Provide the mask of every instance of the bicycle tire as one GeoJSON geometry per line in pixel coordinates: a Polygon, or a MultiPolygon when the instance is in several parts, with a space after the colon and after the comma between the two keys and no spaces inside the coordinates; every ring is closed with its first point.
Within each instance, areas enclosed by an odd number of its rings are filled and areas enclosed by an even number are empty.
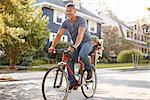
{"type": "Polygon", "coordinates": [[[44,99],[45,100],[65,100],[67,99],[69,91],[69,87],[68,78],[66,72],[61,69],[60,70],[60,66],[55,66],[57,67],[54,67],[48,70],[44,76],[42,83],[42,92],[44,99]],[[62,81],[64,83],[61,83],[61,81],[61,77],[57,84],[56,82],[57,82],[57,78],[60,76],[58,75],[63,75],[61,76],[62,78],[63,76],[62,81]],[[56,86],[55,88],[54,84],[56,83],[57,85],[59,82],[62,86],[58,87],[56,86]],[[64,86],[65,89],[63,91],[63,89],[59,91],[58,90],[60,87],[60,89],[64,86]],[[64,96],[63,97],[62,94],[57,93],[59,92],[64,92],[64,96]],[[56,71],[56,74],[58,70],[58,74],[57,75],[51,72],[56,71]],[[55,76],[54,79],[48,75],[55,76]],[[46,81],[47,82],[48,80],[48,87],[47,85],[46,81]],[[59,97],[62,96],[62,98],[62,99],[59,97]],[[50,89],[47,89],[48,88],[50,89]]]}
{"type": "Polygon", "coordinates": [[[81,77],[81,85],[82,83],[81,88],[83,94],[86,98],[90,98],[93,97],[94,93],[95,94],[97,86],[97,78],[96,71],[94,68],[93,73],[92,80],[93,82],[91,82],[87,83],[86,80],[87,72],[88,71],[84,70],[81,77]],[[93,85],[92,86],[92,91],[91,91],[86,88],[89,88],[89,86],[87,86],[92,84],[95,83],[94,84],[94,88],[93,85]]]}

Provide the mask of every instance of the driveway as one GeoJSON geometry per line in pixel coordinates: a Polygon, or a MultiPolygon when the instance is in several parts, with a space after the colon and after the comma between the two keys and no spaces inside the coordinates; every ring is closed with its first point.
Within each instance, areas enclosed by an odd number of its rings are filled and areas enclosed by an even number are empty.
{"type": "MultiPolygon", "coordinates": [[[[122,71],[109,69],[97,69],[98,83],[97,90],[93,98],[89,98],[88,100],[150,100],[150,70],[127,71],[122,71]]],[[[0,100],[43,100],[42,94],[41,91],[41,85],[42,79],[45,73],[46,72],[22,72],[22,73],[2,74],[0,74],[0,78],[2,76],[10,76],[16,79],[18,79],[21,81],[2,82],[0,82],[0,100]]],[[[86,99],[82,94],[81,90],[79,89],[76,91],[71,91],[73,92],[69,94],[68,100],[86,100],[86,99]]]]}

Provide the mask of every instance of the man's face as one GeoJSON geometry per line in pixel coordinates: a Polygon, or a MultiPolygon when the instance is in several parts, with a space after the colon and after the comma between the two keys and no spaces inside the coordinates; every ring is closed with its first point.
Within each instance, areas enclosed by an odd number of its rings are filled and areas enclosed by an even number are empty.
{"type": "Polygon", "coordinates": [[[73,8],[75,7],[67,7],[66,9],[66,13],[69,19],[73,18],[75,16],[76,12],[77,11],[73,8]]]}

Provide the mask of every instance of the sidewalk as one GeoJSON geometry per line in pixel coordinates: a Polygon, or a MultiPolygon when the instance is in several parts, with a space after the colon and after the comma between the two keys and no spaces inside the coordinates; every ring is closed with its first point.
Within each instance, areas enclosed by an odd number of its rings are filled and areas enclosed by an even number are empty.
{"type": "MultiPolygon", "coordinates": [[[[149,91],[150,85],[150,70],[146,70],[126,71],[122,71],[118,70],[108,69],[104,68],[106,69],[97,69],[97,79],[98,77],[97,84],[97,89],[95,94],[93,98],[89,98],[89,100],[135,100],[150,100],[149,94],[150,96],[150,89],[149,91]],[[116,91],[118,92],[113,92],[116,91]]],[[[42,72],[19,72],[15,73],[3,74],[4,75],[12,76],[14,78],[19,79],[22,81],[0,82],[0,100],[41,100],[43,99],[42,94],[41,88],[42,84],[42,80],[45,73],[44,71],[42,72]],[[3,99],[6,98],[8,99],[3,99]]],[[[81,91],[79,90],[73,92],[69,94],[68,99],[69,100],[85,100],[84,96],[83,96],[81,91]]],[[[58,100],[60,99],[58,95],[58,100]]],[[[2,75],[1,73],[0,76],[2,75]]]]}
{"type": "Polygon", "coordinates": [[[0,82],[1,82],[4,81],[2,82],[11,81],[17,81],[30,80],[38,79],[42,79],[45,73],[44,71],[40,72],[22,72],[12,73],[4,74],[0,74],[0,82]]]}
{"type": "MultiPolygon", "coordinates": [[[[45,71],[36,72],[28,71],[17,71],[19,72],[6,73],[2,72],[4,73],[0,74],[0,82],[13,81],[22,80],[37,79],[41,79],[43,78],[45,73],[47,72],[45,71]]],[[[129,66],[131,67],[125,67],[109,68],[101,68],[97,69],[97,74],[112,73],[112,72],[114,73],[120,71],[126,71],[141,70],[150,70],[150,66],[138,66],[135,70],[134,66],[129,66]]],[[[35,68],[41,67],[41,66],[33,66],[35,68]]],[[[43,67],[46,68],[44,67],[48,68],[46,66],[42,66],[43,67]]],[[[20,69],[22,66],[19,66],[20,69]]]]}

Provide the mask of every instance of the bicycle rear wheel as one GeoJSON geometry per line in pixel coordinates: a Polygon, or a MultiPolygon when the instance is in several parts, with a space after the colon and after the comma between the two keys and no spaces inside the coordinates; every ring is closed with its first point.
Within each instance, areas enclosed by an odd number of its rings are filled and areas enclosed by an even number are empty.
{"type": "Polygon", "coordinates": [[[68,78],[66,72],[63,71],[60,67],[61,66],[56,66],[58,67],[54,67],[48,70],[45,75],[43,79],[42,86],[42,90],[43,96],[45,100],[66,100],[68,95],[69,89],[68,78]]]}
{"type": "Polygon", "coordinates": [[[85,71],[84,69],[81,79],[81,88],[83,95],[87,98],[93,97],[93,96],[95,93],[97,85],[97,78],[95,68],[93,72],[92,80],[89,82],[86,81],[87,73],[86,69],[85,71]]]}

